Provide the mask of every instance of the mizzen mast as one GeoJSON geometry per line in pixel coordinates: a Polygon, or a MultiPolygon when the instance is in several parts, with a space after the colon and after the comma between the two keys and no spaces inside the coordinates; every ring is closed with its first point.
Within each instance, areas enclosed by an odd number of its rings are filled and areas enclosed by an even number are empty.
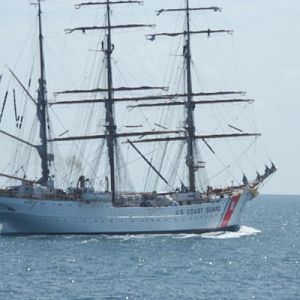
{"type": "MultiPolygon", "coordinates": [[[[50,175],[49,166],[50,163],[53,159],[53,155],[48,154],[48,136],[47,131],[48,127],[47,112],[48,103],[47,98],[47,93],[46,80],[45,69],[44,46],[43,26],[42,21],[42,15],[41,0],[36,0],[36,2],[30,4],[37,6],[38,10],[38,43],[40,72],[38,81],[37,100],[33,97],[19,79],[10,68],[7,68],[17,82],[21,87],[26,94],[36,107],[37,111],[36,112],[39,124],[39,130],[40,144],[35,145],[20,138],[1,130],[0,133],[34,148],[37,150],[41,160],[41,166],[42,174],[41,178],[37,181],[31,181],[17,177],[4,174],[1,173],[0,176],[18,180],[25,182],[37,183],[43,186],[49,186],[49,173],[50,175]]],[[[15,90],[14,92],[14,106],[15,104],[15,90]]],[[[14,108],[16,113],[16,105],[14,108]]]]}

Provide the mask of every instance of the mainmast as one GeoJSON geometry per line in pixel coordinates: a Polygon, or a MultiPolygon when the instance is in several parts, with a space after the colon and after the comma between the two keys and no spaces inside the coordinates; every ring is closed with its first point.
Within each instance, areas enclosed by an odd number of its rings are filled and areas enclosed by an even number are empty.
{"type": "Polygon", "coordinates": [[[191,192],[195,192],[195,178],[194,155],[194,140],[195,135],[194,116],[194,110],[195,106],[193,103],[193,97],[192,95],[193,91],[192,86],[191,63],[191,47],[190,24],[190,17],[189,4],[189,0],[186,0],[186,39],[183,51],[184,59],[185,57],[186,71],[186,83],[187,101],[186,105],[187,115],[186,123],[187,137],[187,152],[186,163],[188,167],[189,179],[189,189],[191,192]]]}
{"type": "Polygon", "coordinates": [[[43,42],[42,23],[42,19],[41,0],[38,0],[38,12],[39,34],[39,43],[40,65],[40,73],[38,93],[37,106],[37,114],[40,125],[40,133],[41,145],[37,146],[38,152],[41,158],[42,176],[39,183],[45,186],[48,184],[49,174],[48,160],[47,133],[47,95],[45,75],[45,71],[44,48],[43,42]]]}
{"type": "MultiPolygon", "coordinates": [[[[75,31],[82,31],[84,34],[86,31],[103,30],[107,31],[106,38],[106,45],[102,44],[102,51],[104,52],[105,56],[107,72],[107,86],[103,89],[95,88],[97,89],[82,91],[84,90],[66,91],[62,93],[78,93],[87,92],[85,93],[94,92],[107,92],[107,99],[104,99],[106,114],[106,121],[105,128],[106,126],[105,137],[107,142],[108,156],[110,168],[110,177],[112,198],[112,202],[115,203],[116,191],[116,186],[115,163],[116,141],[118,137],[116,124],[114,114],[114,92],[128,91],[133,90],[141,90],[164,89],[164,87],[151,87],[147,86],[135,87],[124,87],[114,88],[113,85],[112,58],[112,54],[114,50],[114,46],[112,42],[112,30],[126,28],[130,28],[153,27],[153,25],[137,24],[127,24],[111,25],[111,5],[134,4],[142,4],[142,1],[136,0],[102,0],[104,1],[89,2],[85,2],[74,5],[78,9],[84,6],[101,6],[106,7],[107,23],[105,26],[79,27],[71,29],[66,29],[66,33],[71,33],[75,31]]],[[[99,135],[95,138],[104,138],[99,135]]],[[[90,139],[95,137],[86,137],[90,139]]]]}

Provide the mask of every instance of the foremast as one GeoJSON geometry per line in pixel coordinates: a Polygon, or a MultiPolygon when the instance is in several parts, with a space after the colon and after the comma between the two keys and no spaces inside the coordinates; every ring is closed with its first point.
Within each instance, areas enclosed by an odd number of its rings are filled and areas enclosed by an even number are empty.
{"type": "Polygon", "coordinates": [[[206,140],[210,139],[229,138],[251,136],[256,137],[260,135],[256,133],[250,134],[239,131],[236,127],[230,127],[240,132],[238,133],[203,135],[196,134],[194,115],[194,112],[196,105],[214,104],[245,102],[251,103],[254,101],[250,99],[215,99],[194,101],[194,96],[211,96],[244,95],[244,92],[238,92],[230,91],[206,93],[193,91],[192,74],[192,62],[191,35],[206,34],[209,38],[212,34],[219,33],[223,33],[232,34],[232,30],[226,30],[222,29],[216,30],[192,30],[190,27],[190,13],[193,11],[212,11],[216,12],[221,11],[221,8],[215,6],[191,8],[189,4],[189,0],[185,0],[185,6],[181,8],[161,9],[157,11],[157,15],[167,12],[184,12],[186,18],[184,31],[180,32],[165,32],[146,35],[149,40],[154,41],[158,37],[183,37],[184,39],[183,53],[185,74],[185,94],[177,94],[178,99],[181,97],[186,100],[180,101],[173,101],[166,103],[142,104],[131,106],[132,107],[148,107],[171,106],[184,106],[186,112],[184,129],[185,131],[185,136],[148,139],[132,141],[132,143],[142,143],[168,141],[185,141],[187,149],[186,154],[186,163],[188,174],[188,184],[184,189],[185,191],[194,192],[196,191],[196,172],[199,168],[198,162],[196,160],[196,140],[202,140],[211,151],[215,154],[214,150],[211,147],[206,140]]]}
{"type": "Polygon", "coordinates": [[[115,194],[116,190],[115,183],[115,140],[116,126],[114,116],[113,88],[113,82],[112,69],[111,56],[114,48],[112,44],[111,29],[111,14],[110,1],[108,0],[106,5],[107,17],[107,49],[102,49],[104,52],[106,57],[107,69],[107,99],[105,103],[106,111],[106,126],[107,144],[109,161],[110,169],[110,179],[111,185],[112,201],[115,202],[115,194]]]}
{"type": "Polygon", "coordinates": [[[171,12],[182,11],[186,14],[185,19],[186,17],[185,31],[178,33],[167,33],[155,34],[150,37],[151,40],[155,39],[156,36],[169,36],[173,37],[176,36],[183,35],[185,40],[183,48],[183,54],[186,74],[185,78],[186,82],[186,103],[185,101],[186,115],[185,127],[186,133],[186,140],[187,148],[186,163],[188,170],[188,180],[189,184],[188,189],[191,193],[196,191],[196,185],[195,174],[197,169],[195,161],[195,149],[196,145],[195,142],[196,138],[195,133],[195,127],[194,116],[195,104],[193,100],[193,94],[192,73],[191,69],[192,63],[191,38],[191,34],[199,34],[206,33],[210,36],[210,33],[219,32],[225,32],[229,33],[232,31],[223,30],[209,31],[191,31],[190,24],[190,11],[199,10],[207,10],[220,11],[221,9],[217,7],[191,8],[190,9],[189,0],[186,0],[185,8],[173,9],[162,9],[158,11],[158,15],[164,12],[171,12]]]}

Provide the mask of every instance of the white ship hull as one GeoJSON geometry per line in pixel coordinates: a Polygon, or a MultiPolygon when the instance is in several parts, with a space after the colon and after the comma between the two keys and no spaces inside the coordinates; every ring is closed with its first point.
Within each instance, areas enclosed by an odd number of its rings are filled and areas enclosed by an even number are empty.
{"type": "Polygon", "coordinates": [[[32,200],[4,197],[0,197],[0,222],[2,225],[1,234],[127,234],[162,233],[197,233],[218,230],[238,230],[240,223],[241,214],[245,205],[253,196],[248,190],[241,194],[225,198],[221,198],[214,202],[191,205],[187,205],[163,207],[114,207],[109,203],[78,201],[44,200],[32,200]]]}

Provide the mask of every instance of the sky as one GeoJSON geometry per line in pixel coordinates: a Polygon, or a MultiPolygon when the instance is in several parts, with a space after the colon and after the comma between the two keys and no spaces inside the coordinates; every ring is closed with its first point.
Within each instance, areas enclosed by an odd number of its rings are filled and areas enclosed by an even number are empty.
{"type": "MultiPolygon", "coordinates": [[[[278,172],[267,183],[261,192],[273,194],[300,194],[299,174],[300,162],[300,126],[299,122],[300,114],[300,17],[300,2],[296,0],[235,0],[195,1],[191,0],[191,6],[200,5],[215,5],[223,8],[220,24],[234,30],[234,34],[230,41],[231,54],[224,48],[223,55],[228,56],[226,68],[231,69],[224,76],[227,80],[227,74],[231,74],[232,80],[241,89],[247,91],[248,96],[255,99],[254,108],[255,121],[258,129],[263,135],[264,150],[278,168],[278,172]]],[[[4,64],[8,65],[22,73],[21,65],[28,62],[21,60],[20,54],[28,33],[31,29],[36,12],[27,0],[15,0],[5,1],[1,0],[0,5],[0,74],[5,71],[4,64]]],[[[71,75],[67,76],[73,87],[80,79],[79,72],[72,65],[72,60],[79,59],[81,68],[85,69],[84,62],[77,50],[83,48],[83,42],[76,42],[75,38],[64,37],[63,28],[86,24],[90,15],[79,14],[74,9],[74,0],[50,0],[43,4],[46,10],[46,20],[51,28],[47,36],[49,45],[55,38],[55,33],[59,32],[63,37],[61,41],[64,49],[52,56],[60,56],[61,64],[67,63],[67,68],[71,75]],[[74,54],[69,55],[67,49],[71,49],[74,54]]],[[[153,11],[160,8],[163,2],[165,7],[176,7],[183,1],[171,0],[145,0],[144,8],[124,10],[124,20],[130,15],[130,21],[141,21],[140,16],[147,17],[147,22],[152,23],[157,21],[153,11]]],[[[149,79],[152,84],[157,84],[152,75],[157,69],[154,65],[142,75],[142,79],[149,79]]],[[[160,23],[158,29],[165,30],[174,22],[174,18],[168,16],[165,21],[160,23]]],[[[151,61],[161,52],[155,52],[143,58],[144,64],[151,65],[151,61]]],[[[144,46],[146,42],[141,42],[137,51],[139,56],[143,57],[144,46]]],[[[64,86],[52,79],[53,88],[60,89],[64,86]]],[[[207,26],[209,17],[205,14],[205,21],[193,24],[207,26]]],[[[134,69],[140,66],[133,66],[133,58],[128,54],[128,62],[134,69]]],[[[161,47],[166,47],[166,42],[162,40],[161,47]]],[[[156,59],[163,64],[163,58],[156,59]]],[[[49,65],[49,73],[51,73],[51,61],[49,65]]],[[[52,73],[49,78],[55,78],[52,73]]],[[[209,72],[210,68],[204,69],[209,72]]]]}

